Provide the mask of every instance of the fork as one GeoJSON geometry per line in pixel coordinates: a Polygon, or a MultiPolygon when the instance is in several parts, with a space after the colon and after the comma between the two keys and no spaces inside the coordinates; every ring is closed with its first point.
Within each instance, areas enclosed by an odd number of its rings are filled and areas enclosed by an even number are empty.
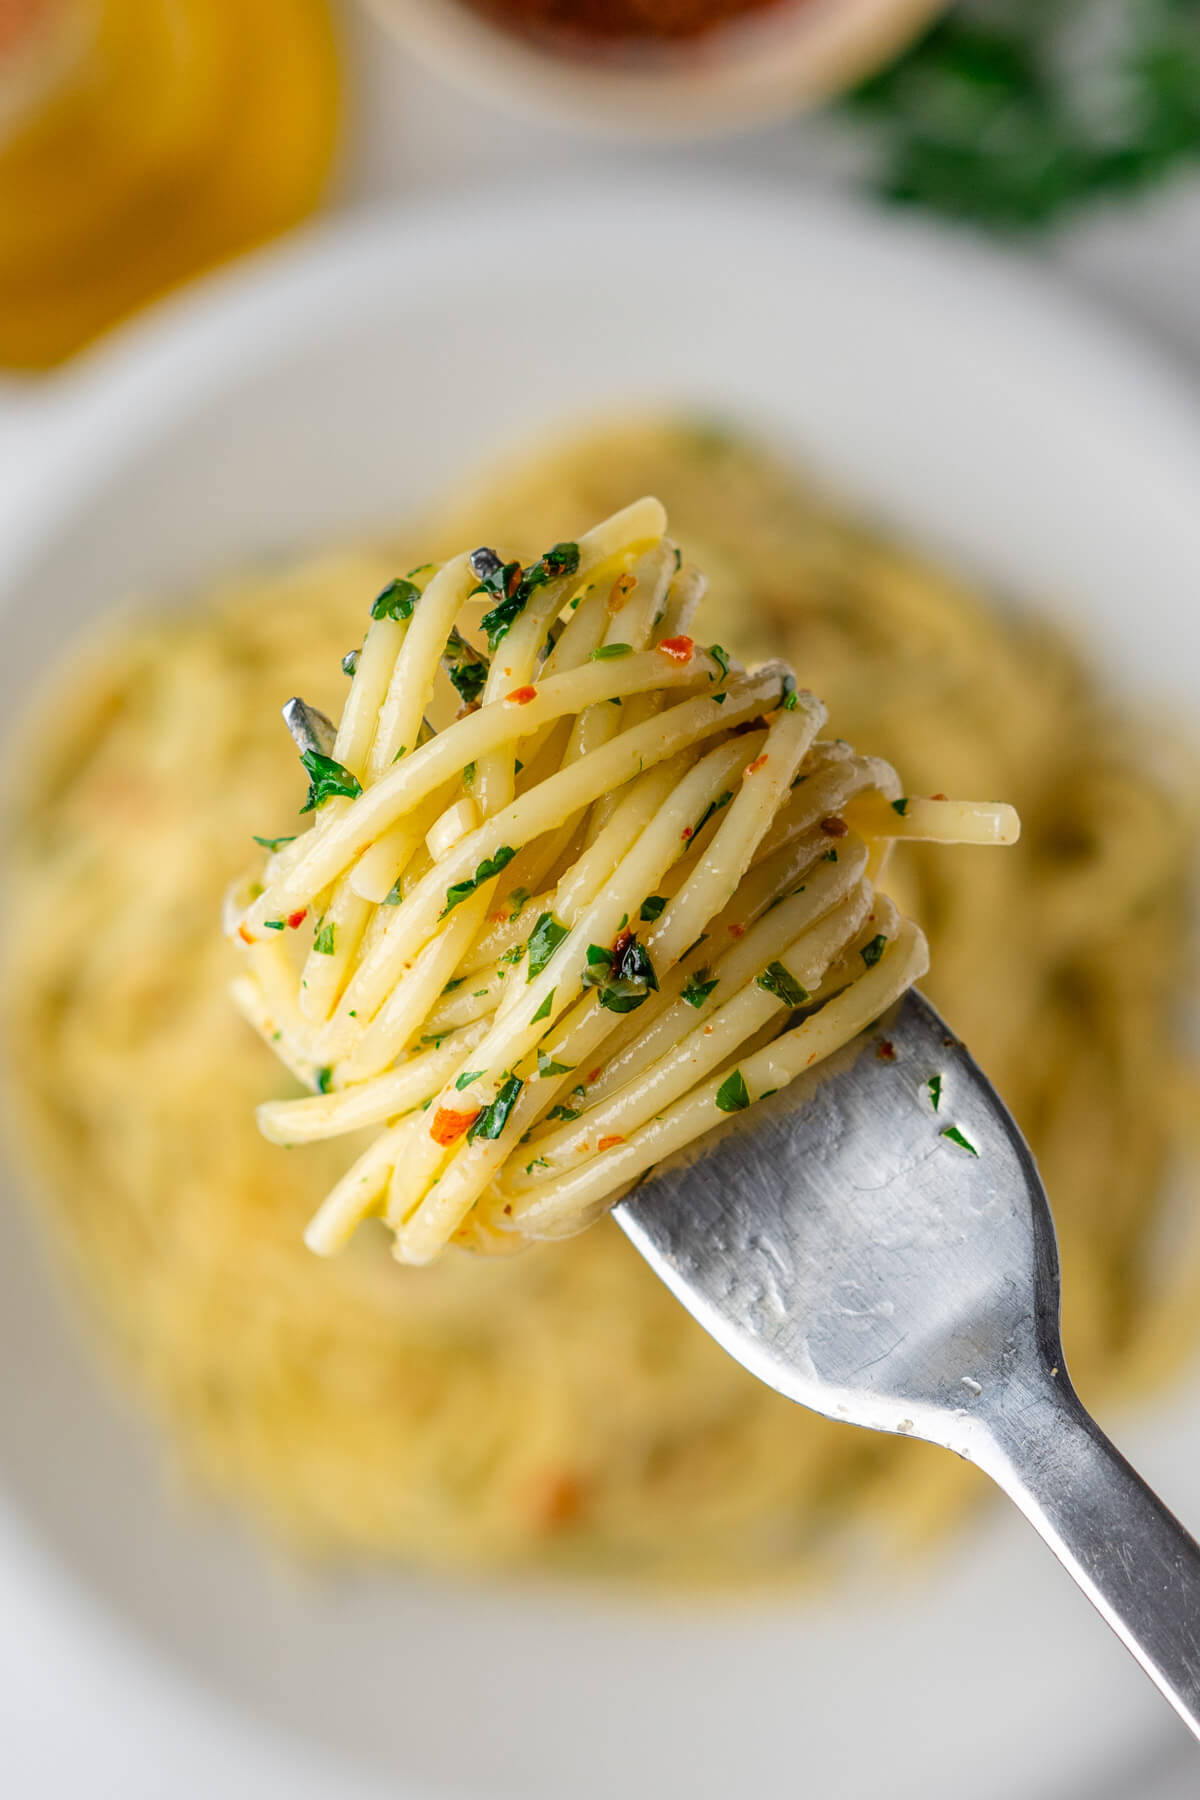
{"type": "Polygon", "coordinates": [[[1015,1502],[1196,1736],[1200,1738],[1200,1548],[1084,1410],[1067,1376],[1060,1336],[1060,1277],[1053,1220],[1032,1155],[997,1093],[936,1011],[913,990],[874,1029],[784,1092],[709,1137],[690,1160],[665,1164],[614,1209],[627,1237],[705,1329],[755,1376],[791,1399],[835,1420],[932,1441],[976,1463],[1015,1502]]]}

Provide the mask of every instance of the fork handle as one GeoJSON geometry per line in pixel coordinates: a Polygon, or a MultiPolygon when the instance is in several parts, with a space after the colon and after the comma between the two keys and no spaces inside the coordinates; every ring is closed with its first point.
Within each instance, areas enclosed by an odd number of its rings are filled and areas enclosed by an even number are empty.
{"type": "Polygon", "coordinates": [[[1200,1547],[1131,1466],[1085,1410],[1060,1370],[1057,1379],[1048,1373],[1037,1390],[989,1421],[995,1457],[984,1457],[985,1468],[1015,1502],[1192,1731],[1200,1739],[1200,1547]]]}

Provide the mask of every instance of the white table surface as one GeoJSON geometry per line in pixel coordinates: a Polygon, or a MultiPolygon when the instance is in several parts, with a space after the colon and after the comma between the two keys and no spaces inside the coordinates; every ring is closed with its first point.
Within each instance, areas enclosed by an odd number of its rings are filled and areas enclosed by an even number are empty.
{"type": "MultiPolygon", "coordinates": [[[[6,1572],[0,1603],[0,1791],[19,1800],[141,1800],[218,1795],[226,1800],[402,1800],[394,1791],[271,1738],[247,1720],[227,1715],[215,1731],[207,1699],[202,1707],[173,1670],[148,1664],[138,1645],[122,1640],[30,1549],[23,1530],[0,1503],[0,1565],[6,1572]],[[87,1785],[79,1787],[80,1745],[86,1745],[87,1785]]],[[[343,0],[353,94],[350,137],[338,183],[337,205],[346,208],[454,192],[486,180],[574,168],[710,167],[804,187],[846,183],[856,168],[856,146],[843,129],[825,121],[781,127],[697,148],[627,148],[513,119],[450,89],[414,65],[351,0],[343,0]]],[[[1136,207],[1092,216],[1033,253],[1050,260],[1067,280],[1131,320],[1175,357],[1181,383],[1200,380],[1200,175],[1181,178],[1136,207]]],[[[1200,1764],[1164,1713],[1163,1758],[1156,1771],[1113,1771],[1112,1787],[1085,1800],[1182,1800],[1200,1790],[1200,1764]]],[[[22,407],[37,411],[37,391],[0,389],[0,492],[8,459],[19,452],[22,407]]]]}

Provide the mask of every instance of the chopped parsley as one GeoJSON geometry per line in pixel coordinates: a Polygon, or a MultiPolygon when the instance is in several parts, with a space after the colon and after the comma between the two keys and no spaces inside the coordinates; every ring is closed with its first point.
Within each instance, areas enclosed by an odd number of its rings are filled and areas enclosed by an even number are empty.
{"type": "Polygon", "coordinates": [[[885,934],[877,934],[872,940],[862,947],[860,953],[867,967],[872,967],[877,964],[882,956],[888,940],[885,934]]]}
{"type": "Polygon", "coordinates": [[[489,650],[493,653],[521,614],[534,592],[554,579],[575,573],[579,566],[580,554],[578,544],[571,542],[563,542],[554,546],[524,572],[518,562],[502,563],[494,551],[484,548],[475,551],[468,561],[480,584],[477,590],[491,597],[496,602],[480,622],[487,636],[489,650]]]}
{"type": "Polygon", "coordinates": [[[729,804],[733,797],[732,791],[725,791],[713,800],[707,808],[694,829],[693,836],[698,836],[711,817],[717,812],[729,804]]]}
{"type": "Polygon", "coordinates": [[[797,691],[797,684],[793,675],[789,672],[783,676],[783,689],[780,704],[781,709],[791,711],[796,710],[798,705],[797,691]]]}
{"type": "Polygon", "coordinates": [[[957,1126],[952,1125],[942,1129],[940,1135],[959,1146],[973,1156],[978,1157],[979,1153],[977,1149],[957,1126]]]}
{"type": "Polygon", "coordinates": [[[633,647],[625,642],[600,645],[590,652],[590,660],[603,661],[624,657],[633,653],[633,647]]]}
{"type": "Polygon", "coordinates": [[[828,862],[836,862],[839,860],[836,848],[831,848],[824,852],[821,860],[828,862]]]}
{"type": "Polygon", "coordinates": [[[543,1001],[534,1015],[532,1022],[537,1022],[550,1016],[556,989],[552,988],[543,1001]]]}
{"type": "Polygon", "coordinates": [[[701,1008],[719,983],[719,978],[707,979],[708,971],[707,967],[701,967],[691,975],[681,992],[681,998],[694,1008],[701,1008]]]}
{"type": "Polygon", "coordinates": [[[486,1070],[469,1070],[461,1073],[456,1079],[454,1088],[461,1091],[482,1077],[486,1070]]]}
{"type": "Polygon", "coordinates": [[[592,958],[597,946],[589,946],[587,954],[589,966],[584,983],[599,986],[598,1002],[605,1009],[624,1014],[634,1010],[643,1003],[651,991],[658,991],[659,984],[649,953],[634,934],[624,931],[612,951],[607,953],[608,961],[592,958]]]}
{"type": "Polygon", "coordinates": [[[640,919],[644,922],[654,922],[659,918],[668,903],[666,897],[659,895],[651,895],[644,900],[640,909],[640,919]]]}
{"type": "Polygon", "coordinates": [[[302,813],[318,809],[334,796],[354,798],[361,794],[362,788],[357,778],[339,762],[314,749],[302,751],[301,761],[310,778],[310,786],[302,813]]]}
{"type": "Polygon", "coordinates": [[[563,940],[569,935],[569,928],[559,922],[551,912],[547,911],[540,915],[527,942],[529,955],[527,981],[532,981],[546,966],[563,940]]]}
{"type": "Polygon", "coordinates": [[[272,853],[278,852],[281,848],[295,840],[295,835],[270,838],[253,834],[253,841],[260,846],[272,853]]]}
{"type": "Polygon", "coordinates": [[[894,800],[890,803],[892,808],[899,816],[903,817],[907,812],[909,804],[909,797],[905,796],[894,800]]]}
{"type": "Polygon", "coordinates": [[[491,858],[485,858],[477,867],[474,875],[452,885],[446,892],[446,904],[440,916],[443,917],[466,899],[482,884],[500,873],[517,853],[511,846],[500,845],[491,858]]]}
{"type": "Polygon", "coordinates": [[[435,569],[435,564],[431,562],[427,562],[412,568],[406,573],[411,577],[435,569]]]}
{"type": "Polygon", "coordinates": [[[502,1084],[494,1100],[480,1112],[466,1133],[469,1143],[478,1138],[493,1140],[501,1135],[524,1084],[517,1076],[509,1075],[502,1084]]]}
{"type": "Polygon", "coordinates": [[[584,973],[583,980],[585,986],[598,986],[606,977],[613,964],[613,952],[605,947],[589,943],[585,954],[587,967],[584,973]]]}
{"type": "Polygon", "coordinates": [[[715,1097],[716,1105],[724,1112],[733,1112],[747,1108],[751,1102],[741,1070],[735,1070],[720,1084],[715,1097]]]}
{"type": "Polygon", "coordinates": [[[518,917],[531,897],[529,890],[523,887],[519,887],[509,891],[508,899],[514,908],[509,916],[510,922],[514,922],[518,917]]]}
{"type": "Polygon", "coordinates": [[[463,985],[465,977],[453,978],[447,982],[441,991],[443,996],[447,995],[453,992],[463,985]]]}
{"type": "Polygon", "coordinates": [[[539,1167],[548,1168],[550,1165],[546,1158],[542,1157],[536,1157],[525,1165],[525,1172],[528,1176],[534,1167],[539,1167]]]}
{"type": "Polygon", "coordinates": [[[773,960],[757,978],[757,985],[792,1008],[800,1007],[810,998],[809,993],[790,973],[782,962],[773,960]]]}
{"type": "Polygon", "coordinates": [[[411,618],[415,605],[421,596],[421,590],[410,580],[398,577],[389,582],[378,594],[371,607],[371,617],[377,620],[387,619],[405,621],[411,618]]]}
{"type": "Polygon", "coordinates": [[[537,1070],[539,1078],[548,1078],[571,1072],[574,1066],[552,1060],[546,1052],[540,1048],[537,1051],[537,1070]]]}
{"type": "Polygon", "coordinates": [[[322,1094],[327,1094],[331,1091],[332,1077],[332,1068],[328,1066],[321,1066],[314,1071],[314,1080],[317,1091],[322,1094]]]}
{"type": "Polygon", "coordinates": [[[335,945],[336,927],[333,921],[321,924],[315,935],[313,948],[316,953],[332,956],[335,952],[335,945]]]}
{"type": "Polygon", "coordinates": [[[932,1076],[925,1083],[933,1110],[939,1110],[942,1091],[943,1079],[940,1073],[932,1076]]]}
{"type": "Polygon", "coordinates": [[[730,660],[727,652],[720,644],[709,645],[709,655],[716,661],[721,672],[719,679],[723,683],[729,674],[730,660]]]}
{"type": "Polygon", "coordinates": [[[453,627],[440,660],[463,704],[470,705],[477,701],[486,683],[489,671],[489,662],[453,627]]]}
{"type": "Polygon", "coordinates": [[[285,921],[282,918],[278,919],[268,919],[263,921],[264,927],[273,930],[282,932],[285,928],[285,921]]]}
{"type": "Polygon", "coordinates": [[[356,674],[361,649],[353,649],[344,655],[341,661],[341,666],[343,673],[352,678],[356,674]]]}
{"type": "Polygon", "coordinates": [[[401,878],[398,878],[381,903],[388,906],[395,906],[401,904],[402,899],[401,878]]]}
{"type": "Polygon", "coordinates": [[[577,1119],[581,1116],[580,1111],[560,1103],[553,1107],[546,1116],[548,1121],[561,1119],[569,1122],[577,1119]]]}
{"type": "Polygon", "coordinates": [[[520,943],[511,947],[498,958],[499,963],[506,966],[514,966],[519,963],[525,953],[526,946],[520,943]]]}
{"type": "Polygon", "coordinates": [[[476,763],[473,761],[465,765],[462,772],[462,782],[464,787],[469,790],[473,787],[476,774],[476,763]]]}

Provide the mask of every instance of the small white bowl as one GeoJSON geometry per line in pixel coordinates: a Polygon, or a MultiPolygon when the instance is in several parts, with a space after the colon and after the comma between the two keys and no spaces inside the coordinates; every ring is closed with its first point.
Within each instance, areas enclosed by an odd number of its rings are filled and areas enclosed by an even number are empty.
{"type": "Polygon", "coordinates": [[[946,0],[776,0],[692,38],[598,43],[594,54],[559,49],[486,17],[465,0],[368,0],[377,16],[415,52],[449,79],[516,111],[603,133],[644,139],[697,138],[735,131],[783,117],[843,91],[897,54],[946,4],[946,0]]]}

